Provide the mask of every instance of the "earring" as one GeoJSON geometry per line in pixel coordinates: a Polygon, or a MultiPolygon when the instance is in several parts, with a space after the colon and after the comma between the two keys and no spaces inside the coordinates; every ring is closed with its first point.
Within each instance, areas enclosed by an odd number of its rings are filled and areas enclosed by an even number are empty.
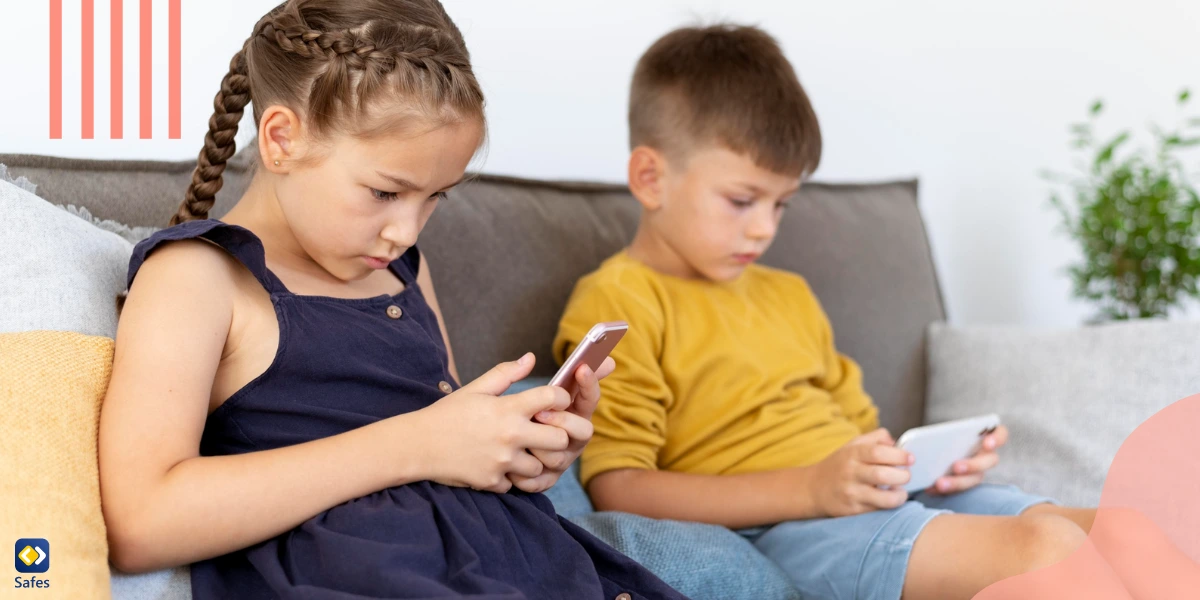
{"type": "Polygon", "coordinates": [[[279,160],[275,160],[274,163],[275,166],[279,166],[280,165],[280,161],[279,160]]]}

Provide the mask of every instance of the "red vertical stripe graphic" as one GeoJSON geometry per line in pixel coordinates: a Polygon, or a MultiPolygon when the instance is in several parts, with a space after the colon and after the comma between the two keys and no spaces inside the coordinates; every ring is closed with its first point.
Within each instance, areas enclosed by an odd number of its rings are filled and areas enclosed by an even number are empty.
{"type": "Polygon", "coordinates": [[[110,139],[123,139],[123,0],[111,0],[110,57],[111,86],[110,91],[110,139]]]}
{"type": "Polygon", "coordinates": [[[140,139],[148,139],[152,138],[152,63],[151,59],[152,51],[152,13],[151,0],[140,0],[140,71],[139,75],[140,91],[139,111],[140,117],[140,139]]]}
{"type": "Polygon", "coordinates": [[[62,0],[50,0],[50,29],[49,33],[50,45],[49,53],[50,57],[49,89],[50,99],[50,139],[62,139],[62,0]]]}
{"type": "Polygon", "coordinates": [[[94,139],[94,0],[81,0],[81,139],[94,139]]]}
{"type": "Polygon", "coordinates": [[[181,0],[171,0],[169,6],[169,139],[181,139],[181,13],[181,0]]]}

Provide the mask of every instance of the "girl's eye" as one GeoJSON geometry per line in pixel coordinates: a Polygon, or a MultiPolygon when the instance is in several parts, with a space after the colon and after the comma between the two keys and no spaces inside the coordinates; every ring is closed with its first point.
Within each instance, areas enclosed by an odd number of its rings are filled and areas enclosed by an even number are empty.
{"type": "Polygon", "coordinates": [[[445,200],[447,197],[447,192],[443,191],[442,192],[438,192],[431,196],[430,195],[429,201],[434,201],[445,200]]]}
{"type": "Polygon", "coordinates": [[[387,192],[379,190],[372,188],[370,188],[372,194],[377,200],[384,201],[389,201],[394,200],[398,197],[398,193],[394,192],[387,192]]]}
{"type": "Polygon", "coordinates": [[[779,202],[777,203],[776,204],[776,210],[782,211],[786,210],[789,206],[789,202],[779,202]]]}
{"type": "Polygon", "coordinates": [[[744,199],[730,198],[729,200],[735,207],[740,208],[747,208],[753,204],[753,200],[744,199]]]}

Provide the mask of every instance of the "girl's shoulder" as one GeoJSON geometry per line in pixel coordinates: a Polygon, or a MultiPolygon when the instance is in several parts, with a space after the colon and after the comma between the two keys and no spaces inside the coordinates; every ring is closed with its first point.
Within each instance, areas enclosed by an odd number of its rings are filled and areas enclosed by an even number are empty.
{"type": "Polygon", "coordinates": [[[138,243],[132,253],[127,274],[127,287],[131,288],[135,278],[144,266],[152,262],[156,264],[169,263],[168,267],[201,275],[218,275],[241,263],[252,270],[251,263],[263,261],[262,245],[256,236],[243,228],[213,220],[200,220],[182,223],[159,231],[138,243]]]}
{"type": "Polygon", "coordinates": [[[214,231],[237,229],[214,221],[192,221],[159,231],[136,246],[130,260],[127,282],[130,295],[137,293],[162,299],[172,299],[185,305],[196,301],[228,303],[248,277],[253,278],[243,261],[223,243],[222,236],[209,235],[214,231]]]}

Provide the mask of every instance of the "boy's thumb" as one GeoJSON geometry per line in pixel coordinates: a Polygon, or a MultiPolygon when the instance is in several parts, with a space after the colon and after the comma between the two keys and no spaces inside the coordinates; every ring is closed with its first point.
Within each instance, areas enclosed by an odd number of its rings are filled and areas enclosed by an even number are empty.
{"type": "Polygon", "coordinates": [[[849,444],[867,444],[865,443],[891,445],[894,443],[887,429],[881,427],[868,433],[862,435],[849,442],[849,444]]]}
{"type": "Polygon", "coordinates": [[[466,385],[461,389],[474,393],[479,393],[498,396],[504,393],[514,383],[523,379],[529,375],[536,361],[533,353],[527,353],[516,361],[505,362],[497,365],[490,370],[466,385]]]}

